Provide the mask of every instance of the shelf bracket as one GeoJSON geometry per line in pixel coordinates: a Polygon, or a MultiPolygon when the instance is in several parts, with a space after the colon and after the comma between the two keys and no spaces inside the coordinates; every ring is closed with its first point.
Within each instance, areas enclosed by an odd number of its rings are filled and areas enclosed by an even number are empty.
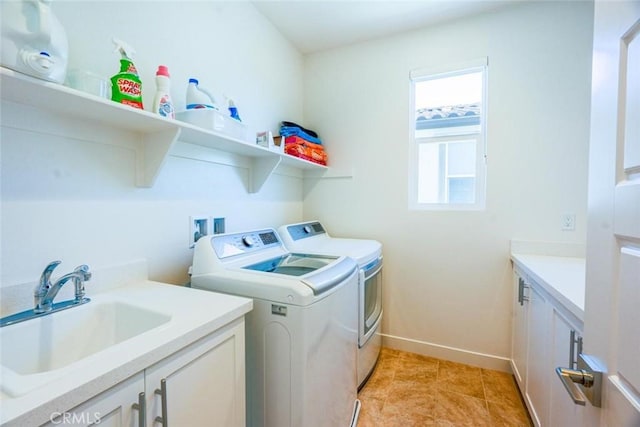
{"type": "Polygon", "coordinates": [[[151,133],[146,133],[141,136],[141,140],[136,150],[136,186],[148,188],[153,186],[159,173],[166,161],[169,151],[178,139],[181,131],[177,125],[175,128],[151,133]]]}
{"type": "Polygon", "coordinates": [[[248,193],[255,193],[259,192],[263,185],[271,175],[282,160],[280,155],[275,154],[270,156],[254,157],[251,160],[251,167],[249,172],[248,193]]]}

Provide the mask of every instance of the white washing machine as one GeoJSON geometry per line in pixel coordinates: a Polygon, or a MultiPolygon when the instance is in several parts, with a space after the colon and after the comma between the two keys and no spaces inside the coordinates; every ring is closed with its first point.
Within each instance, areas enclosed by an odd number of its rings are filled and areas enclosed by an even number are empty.
{"type": "Polygon", "coordinates": [[[249,232],[202,237],[195,246],[191,282],[192,287],[253,298],[253,310],[246,315],[247,425],[254,427],[312,426],[325,427],[356,426],[358,412],[356,367],[358,328],[357,315],[350,307],[357,303],[358,267],[354,260],[346,257],[301,254],[288,252],[273,228],[249,232]]]}
{"type": "Polygon", "coordinates": [[[373,370],[379,355],[381,347],[381,336],[379,332],[383,312],[382,307],[382,244],[376,240],[336,238],[330,236],[319,221],[306,222],[281,226],[278,231],[287,249],[293,252],[301,252],[313,254],[349,256],[357,262],[360,268],[359,279],[359,292],[357,307],[359,331],[358,342],[357,369],[358,387],[362,387],[373,370]]]}

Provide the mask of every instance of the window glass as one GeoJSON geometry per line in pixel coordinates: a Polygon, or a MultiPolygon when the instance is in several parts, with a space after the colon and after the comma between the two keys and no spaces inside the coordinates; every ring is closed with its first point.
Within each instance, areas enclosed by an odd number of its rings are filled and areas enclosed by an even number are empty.
{"type": "Polygon", "coordinates": [[[428,208],[455,207],[480,209],[484,207],[485,159],[484,124],[486,120],[485,114],[486,94],[486,66],[478,66],[465,69],[459,69],[434,74],[424,73],[412,74],[413,139],[411,152],[410,189],[410,204],[412,208],[428,208]]]}

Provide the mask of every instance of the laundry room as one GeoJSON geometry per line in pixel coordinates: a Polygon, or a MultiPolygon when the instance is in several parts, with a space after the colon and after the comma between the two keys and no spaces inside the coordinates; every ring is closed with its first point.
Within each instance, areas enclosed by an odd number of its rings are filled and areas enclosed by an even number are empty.
{"type": "MultiPolygon", "coordinates": [[[[537,384],[531,349],[524,369],[517,360],[518,310],[531,295],[531,282],[550,282],[538,262],[571,261],[577,285],[566,291],[542,287],[549,313],[559,313],[572,330],[571,369],[583,353],[572,348],[585,327],[585,256],[589,270],[588,235],[596,225],[588,203],[600,199],[590,158],[594,88],[601,82],[593,49],[599,2],[583,1],[156,1],[14,0],[3,3],[1,106],[0,318],[16,316],[0,326],[0,425],[84,425],[106,421],[116,406],[125,425],[148,425],[173,419],[172,425],[330,426],[443,425],[530,425],[554,427],[567,416],[548,396],[560,395],[574,406],[557,373],[544,365],[545,381],[537,384]],[[59,340],[78,355],[58,356],[54,334],[46,347],[31,347],[54,329],[82,324],[97,328],[120,318],[109,339],[89,345],[91,333],[83,330],[59,340]],[[444,101],[426,101],[435,85],[464,76],[478,77],[474,89],[445,90],[444,101]],[[121,100],[133,94],[114,84],[118,75],[140,88],[137,107],[121,100]],[[206,394],[205,378],[225,385],[211,395],[206,394]],[[26,353],[50,354],[50,362],[22,358],[26,353]],[[157,102],[162,89],[171,103],[163,113],[157,102]],[[122,403],[99,397],[116,390],[122,403]],[[21,17],[8,22],[10,4],[21,17]],[[206,106],[193,106],[193,90],[206,106]],[[465,161],[450,163],[465,148],[465,161]],[[457,382],[464,375],[477,386],[457,382]],[[69,321],[43,326],[67,315],[69,321]],[[277,388],[285,378],[291,389],[277,388]]],[[[633,283],[640,261],[636,231],[627,235],[630,276],[633,283]]],[[[619,9],[640,20],[638,1],[622,1],[619,9]]],[[[635,374],[622,381],[639,397],[635,374]]],[[[599,411],[591,399],[579,420],[599,411]]]]}

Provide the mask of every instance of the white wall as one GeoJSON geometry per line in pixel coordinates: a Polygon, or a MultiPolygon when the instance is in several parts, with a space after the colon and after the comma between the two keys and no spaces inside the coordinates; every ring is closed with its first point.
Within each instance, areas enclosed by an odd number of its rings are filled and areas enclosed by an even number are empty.
{"type": "Polygon", "coordinates": [[[584,242],[586,206],[586,173],[589,109],[591,6],[588,2],[526,4],[420,31],[311,55],[305,59],[247,2],[101,2],[57,0],[52,4],[70,39],[70,68],[82,68],[108,77],[118,70],[118,56],[112,52],[112,35],[130,42],[138,52],[134,60],[142,75],[145,105],[150,108],[154,89],[153,75],[158,64],[168,65],[172,75],[172,93],[178,109],[183,106],[187,78],[193,76],[220,97],[223,92],[235,98],[244,121],[256,129],[276,130],[278,121],[286,118],[320,131],[330,155],[331,174],[353,173],[353,178],[306,181],[284,174],[274,175],[257,194],[247,194],[248,170],[170,156],[152,189],[134,187],[134,157],[131,150],[12,127],[4,122],[0,133],[2,162],[1,287],[35,280],[48,260],[62,259],[64,271],[85,262],[94,269],[142,258],[149,260],[150,278],[175,283],[185,283],[192,253],[187,247],[189,214],[226,215],[228,231],[299,221],[304,218],[320,218],[333,235],[376,238],[385,244],[385,317],[383,329],[393,344],[427,352],[441,346],[504,357],[509,354],[510,266],[508,259],[508,239],[584,242]],[[407,210],[407,171],[409,70],[442,63],[453,63],[483,56],[489,56],[489,159],[487,209],[483,212],[412,212],[407,210]],[[577,213],[577,231],[560,232],[560,215],[565,212],[577,213]]]}
{"type": "MultiPolygon", "coordinates": [[[[189,214],[226,216],[228,231],[270,226],[301,220],[302,214],[302,178],[288,172],[272,176],[258,194],[247,194],[248,169],[170,156],[152,189],[134,187],[134,152],[127,148],[86,141],[87,137],[52,136],[45,131],[26,130],[7,119],[10,109],[20,109],[19,114],[32,118],[35,123],[55,121],[71,135],[78,122],[63,122],[51,114],[35,117],[36,112],[3,102],[1,143],[2,177],[1,287],[35,281],[48,261],[60,258],[63,262],[55,276],[85,262],[95,269],[139,259],[148,259],[150,278],[177,284],[186,282],[192,253],[188,248],[189,214]]],[[[202,85],[220,96],[225,93],[234,98],[243,119],[253,129],[277,131],[279,120],[302,121],[302,57],[249,2],[98,2],[61,0],[53,2],[53,9],[65,28],[70,42],[69,68],[81,68],[108,77],[119,70],[119,55],[113,52],[111,37],[116,36],[132,44],[137,51],[134,61],[141,73],[145,107],[150,110],[155,90],[154,75],[158,64],[168,65],[172,76],[172,94],[178,110],[183,108],[187,81],[190,76],[199,78],[202,85]]],[[[96,136],[111,130],[96,126],[96,136]]]]}
{"type": "Polygon", "coordinates": [[[335,173],[353,173],[352,178],[324,180],[310,183],[305,190],[304,218],[319,218],[333,235],[375,238],[384,243],[385,277],[383,331],[390,345],[471,362],[505,367],[504,358],[510,355],[510,322],[511,268],[509,260],[509,239],[584,243],[585,237],[592,10],[589,2],[536,2],[512,7],[414,32],[310,55],[305,59],[305,124],[322,133],[335,173]],[[488,150],[487,209],[482,212],[432,212],[408,210],[407,177],[409,133],[409,70],[441,64],[454,64],[485,56],[489,59],[488,150]],[[563,212],[576,213],[577,227],[572,233],[560,230],[560,217],[563,212]],[[477,358],[466,351],[496,356],[496,358],[477,358]]]}

